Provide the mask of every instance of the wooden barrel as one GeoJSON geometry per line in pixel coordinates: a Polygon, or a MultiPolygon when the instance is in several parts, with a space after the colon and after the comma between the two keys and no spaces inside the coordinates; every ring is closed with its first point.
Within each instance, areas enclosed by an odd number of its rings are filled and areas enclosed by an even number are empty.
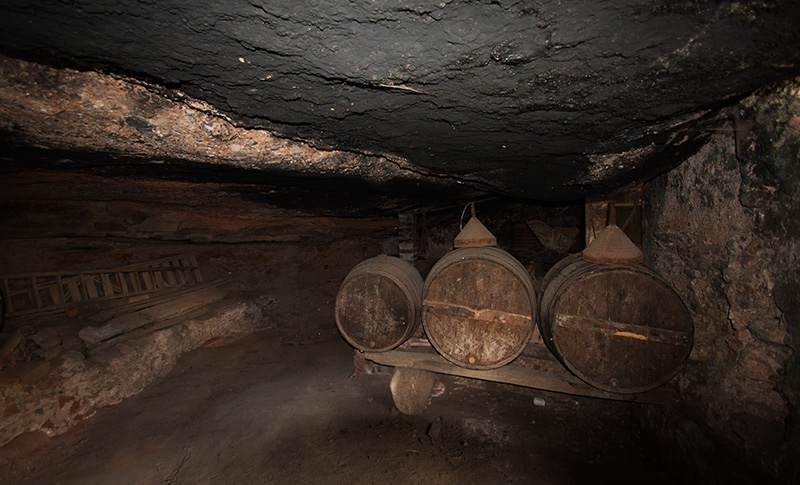
{"type": "Polygon", "coordinates": [[[620,393],[636,393],[653,389],[670,380],[678,371],[688,356],[693,342],[693,324],[689,313],[680,298],[663,278],[643,265],[614,266],[591,263],[575,256],[570,256],[552,268],[545,277],[541,301],[539,327],[545,343],[566,368],[590,385],[603,390],[620,393]]]}
{"type": "Polygon", "coordinates": [[[491,369],[507,364],[521,353],[529,341],[536,319],[536,297],[530,277],[525,268],[507,252],[493,247],[469,247],[452,251],[443,257],[431,270],[425,282],[423,293],[423,326],[430,342],[439,353],[456,365],[472,369],[491,369]]]}
{"type": "Polygon", "coordinates": [[[393,349],[409,338],[419,326],[421,315],[420,307],[423,281],[418,271],[410,264],[398,258],[387,256],[380,256],[363,261],[355,266],[343,281],[336,299],[335,308],[335,319],[341,333],[348,342],[359,350],[384,351],[393,349]]]}

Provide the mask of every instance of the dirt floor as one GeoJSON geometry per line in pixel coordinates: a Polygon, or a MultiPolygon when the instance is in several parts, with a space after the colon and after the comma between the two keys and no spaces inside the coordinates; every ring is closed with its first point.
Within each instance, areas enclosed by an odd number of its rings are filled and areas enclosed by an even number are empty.
{"type": "Polygon", "coordinates": [[[419,418],[402,415],[394,408],[389,390],[390,373],[353,375],[353,350],[341,339],[302,345],[289,345],[264,333],[236,340],[218,340],[183,356],[169,375],[116,406],[105,408],[63,435],[50,439],[40,433],[27,433],[0,449],[0,483],[126,484],[267,483],[383,484],[606,483],[697,483],[691,472],[669,462],[666,456],[639,435],[635,422],[635,404],[578,398],[465,379],[442,376],[443,391],[419,418]],[[545,406],[534,405],[534,397],[544,398],[545,406]]]}

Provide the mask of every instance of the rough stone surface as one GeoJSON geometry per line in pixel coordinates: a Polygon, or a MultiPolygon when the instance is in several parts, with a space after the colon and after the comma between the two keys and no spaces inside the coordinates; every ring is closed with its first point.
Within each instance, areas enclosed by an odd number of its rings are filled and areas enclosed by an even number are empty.
{"type": "MultiPolygon", "coordinates": [[[[302,216],[305,202],[288,203],[282,208],[266,203],[264,199],[253,201],[245,194],[261,188],[253,185],[237,185],[208,182],[198,183],[136,178],[107,175],[103,176],[56,170],[33,170],[17,169],[6,173],[0,179],[0,239],[63,237],[123,238],[202,242],[224,242],[233,243],[256,242],[323,244],[339,239],[371,232],[378,236],[395,234],[396,218],[353,218],[314,216],[302,216]]],[[[331,214],[349,213],[353,208],[340,207],[329,209],[331,214]]],[[[327,197],[323,194],[317,198],[324,202],[327,197]]]]}
{"type": "MultiPolygon", "coordinates": [[[[41,158],[49,168],[88,170],[91,166],[101,176],[131,176],[208,182],[207,194],[217,185],[248,199],[279,206],[295,213],[303,210],[317,214],[370,214],[402,211],[419,194],[432,193],[443,200],[455,196],[465,197],[475,192],[461,187],[445,191],[441,189],[441,177],[426,175],[401,158],[364,155],[336,150],[319,150],[307,144],[278,137],[265,130],[238,127],[206,103],[185,99],[169,99],[162,88],[112,76],[69,69],[55,69],[38,64],[0,57],[0,131],[12,134],[7,141],[14,145],[2,154],[11,173],[28,168],[41,158]],[[19,145],[48,148],[47,150],[21,149],[19,145]]],[[[133,188],[122,188],[121,194],[108,193],[106,197],[126,194],[129,198],[138,196],[133,188]]]]}
{"type": "Polygon", "coordinates": [[[711,430],[746,460],[772,476],[798,477],[798,401],[798,350],[800,328],[798,301],[800,241],[800,226],[795,215],[800,213],[800,83],[789,84],[770,92],[759,93],[742,101],[730,114],[730,124],[682,166],[646,186],[645,241],[646,260],[669,279],[683,297],[695,319],[695,346],[679,383],[685,401],[697,410],[711,430]]]}
{"type": "MultiPolygon", "coordinates": [[[[693,2],[473,1],[383,0],[362,3],[309,1],[266,3],[241,0],[157,2],[106,0],[85,3],[4,1],[0,18],[0,48],[15,56],[126,74],[206,102],[245,128],[262,128],[292,138],[310,140],[315,146],[378,153],[408,161],[415,171],[442,176],[442,185],[463,184],[526,198],[566,200],[618,188],[666,170],[677,162],[676,154],[692,152],[704,136],[696,120],[770,82],[797,76],[800,6],[795,2],[693,2]]],[[[150,117],[134,113],[117,118],[114,130],[139,136],[144,146],[168,132],[155,112],[150,117]]],[[[236,158],[249,147],[236,141],[234,132],[225,162],[251,165],[236,158]]],[[[229,129],[211,122],[208,134],[225,140],[229,129]]],[[[44,107],[55,118],[58,110],[44,107]]],[[[15,127],[3,129],[15,137],[15,127]]]]}
{"type": "Polygon", "coordinates": [[[344,485],[363,484],[631,484],[671,485],[700,483],[690,469],[669,463],[670,449],[657,447],[640,435],[633,417],[635,404],[562,395],[475,380],[441,376],[447,391],[433,400],[423,416],[409,417],[396,412],[389,390],[389,374],[353,375],[352,347],[340,340],[297,346],[286,345],[270,335],[262,333],[217,342],[183,356],[169,375],[117,406],[104,409],[70,433],[49,439],[38,433],[27,434],[0,449],[0,482],[11,484],[252,484],[256,483],[344,485]],[[545,399],[547,406],[533,406],[531,402],[545,399]]]}
{"type": "Polygon", "coordinates": [[[214,307],[214,313],[201,318],[190,319],[174,326],[118,345],[87,359],[78,352],[68,353],[54,362],[47,377],[34,383],[20,382],[0,388],[0,399],[3,409],[0,431],[0,446],[27,431],[42,431],[51,436],[63,433],[77,422],[94,414],[98,408],[115,404],[141,391],[150,383],[168,373],[182,354],[199,346],[210,339],[252,332],[262,323],[257,314],[257,308],[253,303],[225,302],[214,307]]]}

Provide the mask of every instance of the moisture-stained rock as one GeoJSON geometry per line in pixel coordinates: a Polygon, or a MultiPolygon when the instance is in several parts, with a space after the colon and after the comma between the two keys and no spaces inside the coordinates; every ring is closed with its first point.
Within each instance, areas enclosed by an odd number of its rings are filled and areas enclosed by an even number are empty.
{"type": "MultiPolygon", "coordinates": [[[[284,136],[311,141],[314,146],[381,154],[410,162],[401,168],[441,177],[439,185],[469,184],[473,187],[528,198],[565,200],[603,192],[639,181],[672,167],[703,140],[702,123],[714,110],[772,81],[789,78],[799,73],[800,5],[792,2],[676,2],[488,1],[466,2],[415,0],[353,3],[340,1],[252,2],[242,0],[150,3],[107,0],[84,3],[4,1],[0,18],[0,48],[13,55],[128,74],[206,102],[246,129],[261,127],[284,136]]],[[[135,132],[145,144],[163,130],[155,118],[135,113],[122,115],[118,133],[135,132]]],[[[358,175],[361,164],[374,159],[360,158],[333,170],[358,175]]],[[[237,159],[235,147],[246,153],[249,147],[231,139],[225,164],[237,159]]]]}
{"type": "Polygon", "coordinates": [[[794,214],[800,213],[800,173],[797,162],[800,151],[800,127],[796,126],[800,110],[800,84],[796,82],[746,98],[730,112],[730,124],[677,170],[668,173],[645,187],[646,259],[672,282],[684,299],[695,320],[695,346],[680,383],[685,402],[698,409],[711,429],[741,453],[745,460],[771,476],[798,477],[798,406],[800,402],[798,347],[800,343],[798,292],[800,285],[797,268],[800,227],[794,214]]]}

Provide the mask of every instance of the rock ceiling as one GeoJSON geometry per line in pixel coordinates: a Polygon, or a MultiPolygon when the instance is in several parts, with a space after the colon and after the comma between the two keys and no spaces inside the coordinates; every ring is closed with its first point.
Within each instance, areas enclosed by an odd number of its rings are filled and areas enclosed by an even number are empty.
{"type": "Polygon", "coordinates": [[[489,193],[536,200],[569,200],[619,189],[674,167],[728,116],[725,107],[753,91],[800,74],[800,4],[789,2],[747,2],[419,1],[381,0],[358,2],[206,0],[128,1],[4,1],[0,9],[0,48],[5,55],[0,66],[0,129],[7,148],[42,147],[98,167],[113,159],[151,171],[191,172],[195,166],[210,167],[210,176],[303,187],[424,197],[442,193],[466,196],[489,193]]]}

